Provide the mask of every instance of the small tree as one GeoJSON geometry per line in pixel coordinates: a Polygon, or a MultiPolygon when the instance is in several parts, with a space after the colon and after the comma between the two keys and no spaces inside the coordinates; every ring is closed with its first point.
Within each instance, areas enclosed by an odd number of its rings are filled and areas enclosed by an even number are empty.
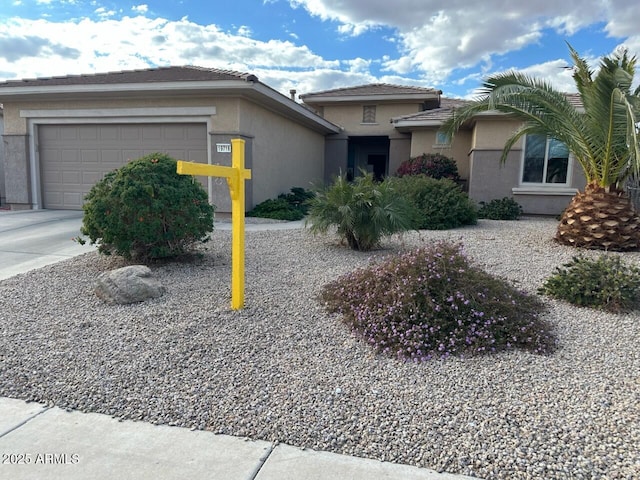
{"type": "MultiPolygon", "coordinates": [[[[194,177],[176,174],[177,161],[164,154],[155,153],[133,161],[122,167],[109,173],[90,190],[83,205],[84,215],[81,233],[89,237],[91,244],[98,244],[98,251],[103,254],[116,254],[128,258],[151,259],[176,256],[185,253],[194,243],[208,240],[208,235],[213,229],[213,217],[214,207],[208,203],[207,193],[194,177]]],[[[84,243],[82,238],[77,240],[84,243]]]]}
{"type": "Polygon", "coordinates": [[[354,250],[370,250],[379,244],[382,237],[411,229],[412,210],[406,199],[395,190],[393,182],[388,179],[376,184],[371,173],[357,178],[349,183],[344,175],[339,176],[332,185],[318,191],[315,197],[309,201],[309,216],[307,222],[311,224],[310,230],[314,233],[326,233],[330,228],[335,227],[339,236],[354,250]]]}

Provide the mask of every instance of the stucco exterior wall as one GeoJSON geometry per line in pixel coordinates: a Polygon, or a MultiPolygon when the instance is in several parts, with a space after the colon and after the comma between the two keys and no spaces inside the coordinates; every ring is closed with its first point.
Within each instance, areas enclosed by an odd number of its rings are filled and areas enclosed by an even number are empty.
{"type": "Polygon", "coordinates": [[[512,196],[512,188],[518,184],[518,179],[520,171],[520,166],[519,161],[521,157],[521,151],[512,151],[509,155],[508,160],[505,164],[501,165],[499,161],[501,150],[474,150],[470,156],[470,162],[471,174],[468,184],[468,189],[470,198],[477,202],[488,202],[494,199],[498,199],[512,196]]]}
{"type": "Polygon", "coordinates": [[[198,97],[174,97],[142,98],[135,97],[128,99],[109,99],[75,100],[71,101],[67,99],[58,101],[22,101],[5,103],[5,133],[12,134],[27,134],[28,119],[20,116],[21,110],[77,110],[100,109],[178,107],[193,107],[214,106],[227,112],[233,112],[237,105],[236,98],[198,97]]]}
{"type": "Polygon", "coordinates": [[[348,164],[348,137],[345,135],[332,135],[325,138],[325,161],[324,180],[325,184],[332,183],[335,177],[336,177],[347,172],[348,164]]]}
{"type": "Polygon", "coordinates": [[[511,197],[522,206],[525,214],[548,215],[559,215],[566,208],[574,194],[574,190],[582,190],[586,182],[583,174],[578,165],[573,165],[570,187],[556,189],[552,187],[546,192],[542,189],[534,193],[519,193],[522,156],[522,150],[516,148],[510,152],[505,163],[501,165],[499,160],[503,150],[474,150],[470,156],[471,176],[469,183],[469,197],[477,202],[487,202],[505,197],[511,197]]]}
{"type": "Polygon", "coordinates": [[[31,198],[30,165],[28,161],[29,156],[28,137],[25,135],[14,135],[6,134],[3,136],[4,158],[4,175],[5,195],[8,203],[15,209],[31,209],[31,198]]]}
{"type": "Polygon", "coordinates": [[[352,136],[383,135],[392,135],[396,131],[390,122],[391,118],[419,112],[421,107],[419,104],[377,104],[374,102],[366,102],[364,103],[352,104],[330,105],[324,106],[323,118],[337,125],[344,127],[348,134],[352,136]],[[369,124],[362,123],[364,105],[376,105],[376,122],[369,124]]]}
{"type": "Polygon", "coordinates": [[[324,178],[324,136],[279,115],[273,113],[255,104],[241,100],[240,111],[240,131],[249,132],[253,137],[253,164],[252,168],[253,204],[249,208],[267,199],[276,197],[279,193],[288,193],[291,187],[311,188],[312,184],[322,185],[324,178]]]}
{"type": "Polygon", "coordinates": [[[439,153],[455,160],[458,167],[459,175],[464,179],[469,179],[470,166],[469,153],[471,149],[471,143],[472,135],[470,130],[461,130],[457,132],[452,142],[449,146],[436,145],[437,128],[434,128],[414,130],[412,137],[410,157],[418,156],[424,153],[439,153]]]}
{"type": "Polygon", "coordinates": [[[390,175],[394,175],[402,162],[410,158],[410,155],[412,143],[411,136],[397,133],[390,137],[388,173],[390,175]]]}
{"type": "MultiPolygon", "coordinates": [[[[517,121],[490,117],[482,118],[476,120],[471,146],[474,149],[483,150],[498,149],[502,150],[508,139],[517,129],[521,123],[517,121]]],[[[522,139],[514,145],[514,149],[522,149],[522,139]]]]}

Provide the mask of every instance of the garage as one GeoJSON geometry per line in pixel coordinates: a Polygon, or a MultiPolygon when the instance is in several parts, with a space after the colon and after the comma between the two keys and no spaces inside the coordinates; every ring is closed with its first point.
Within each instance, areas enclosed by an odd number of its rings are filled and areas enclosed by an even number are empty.
{"type": "Polygon", "coordinates": [[[82,208],[83,199],[93,185],[107,173],[130,161],[155,152],[165,153],[176,159],[207,163],[207,125],[203,123],[146,123],[144,124],[41,124],[38,129],[38,144],[40,175],[42,190],[42,207],[52,209],[67,209],[78,210],[82,208]]]}

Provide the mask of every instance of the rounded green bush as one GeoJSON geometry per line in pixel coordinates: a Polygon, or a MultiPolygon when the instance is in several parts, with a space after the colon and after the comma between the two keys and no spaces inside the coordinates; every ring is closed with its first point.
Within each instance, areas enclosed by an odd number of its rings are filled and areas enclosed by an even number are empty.
{"type": "Polygon", "coordinates": [[[481,218],[495,220],[518,220],[523,213],[522,206],[512,198],[508,197],[505,197],[501,199],[494,199],[487,203],[483,202],[480,202],[480,208],[478,212],[478,217],[481,218]]]}
{"type": "Polygon", "coordinates": [[[177,256],[186,253],[194,243],[206,241],[213,228],[213,217],[214,207],[208,203],[207,193],[195,178],[187,175],[178,175],[176,171],[177,162],[166,154],[155,153],[130,162],[122,167],[109,173],[93,187],[85,198],[83,222],[81,233],[89,238],[92,244],[97,244],[99,253],[116,254],[126,258],[153,259],[177,256]]]}
{"type": "Polygon", "coordinates": [[[545,281],[539,292],[566,301],[575,305],[597,308],[614,312],[630,311],[640,306],[640,268],[626,265],[618,255],[602,255],[594,260],[580,256],[574,257],[571,261],[556,269],[553,275],[545,281]]]}
{"type": "Polygon", "coordinates": [[[479,354],[519,348],[536,353],[547,353],[553,350],[555,343],[550,326],[540,315],[545,309],[539,298],[519,291],[508,283],[487,273],[472,264],[463,253],[461,245],[441,242],[428,247],[393,256],[378,264],[357,270],[323,287],[322,296],[329,311],[340,314],[357,335],[379,352],[401,359],[420,361],[453,355],[479,354]]]}
{"type": "Polygon", "coordinates": [[[475,205],[456,183],[448,179],[436,179],[421,175],[414,175],[394,179],[398,190],[409,202],[414,207],[413,228],[418,229],[441,230],[455,228],[465,225],[472,225],[477,223],[477,209],[475,205]]]}

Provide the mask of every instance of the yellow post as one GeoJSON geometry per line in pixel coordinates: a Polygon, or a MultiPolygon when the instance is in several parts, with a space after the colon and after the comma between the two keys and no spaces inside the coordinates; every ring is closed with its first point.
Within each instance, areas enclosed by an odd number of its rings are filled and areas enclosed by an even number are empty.
{"type": "Polygon", "coordinates": [[[180,161],[177,162],[177,173],[194,175],[207,176],[225,177],[229,186],[232,206],[232,298],[231,307],[235,310],[243,308],[244,304],[245,254],[245,180],[251,179],[251,170],[245,169],[245,141],[241,139],[232,139],[232,166],[228,167],[180,161]]]}

